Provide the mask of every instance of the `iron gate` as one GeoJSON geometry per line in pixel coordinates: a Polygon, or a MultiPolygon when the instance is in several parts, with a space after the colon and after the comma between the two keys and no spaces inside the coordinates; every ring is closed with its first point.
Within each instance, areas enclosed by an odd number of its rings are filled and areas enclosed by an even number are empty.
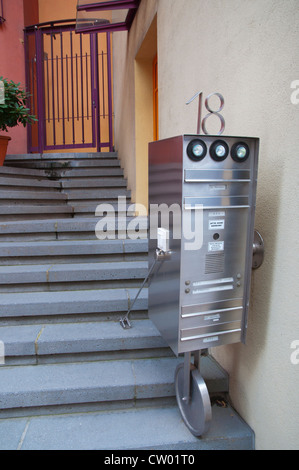
{"type": "Polygon", "coordinates": [[[99,33],[94,32],[87,34],[75,33],[75,24],[61,24],[58,22],[39,25],[25,29],[26,83],[27,89],[30,93],[29,104],[32,114],[37,115],[38,121],[32,125],[28,126],[28,153],[37,152],[41,153],[48,150],[91,148],[97,151],[106,150],[112,151],[113,147],[112,75],[111,70],[111,40],[109,32],[99,33]]]}

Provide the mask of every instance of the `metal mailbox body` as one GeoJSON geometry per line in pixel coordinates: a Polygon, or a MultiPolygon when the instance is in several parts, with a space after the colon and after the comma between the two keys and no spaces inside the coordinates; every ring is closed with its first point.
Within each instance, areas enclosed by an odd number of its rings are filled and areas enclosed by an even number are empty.
{"type": "MultiPolygon", "coordinates": [[[[176,355],[231,343],[245,342],[249,302],[256,193],[259,139],[255,138],[191,135],[182,135],[149,144],[149,198],[150,210],[168,207],[169,223],[169,244],[170,256],[155,269],[149,283],[149,316],[176,355]],[[196,139],[205,144],[206,154],[200,161],[195,161],[188,156],[189,147],[196,139]],[[217,161],[212,157],[215,143],[221,142],[229,150],[224,160],[217,161]],[[233,150],[239,143],[245,144],[249,154],[245,159],[233,159],[233,150]],[[173,216],[172,209],[180,207],[181,218],[173,216]],[[190,239],[190,233],[194,233],[194,245],[190,239]]],[[[149,264],[154,262],[158,240],[151,238],[149,242],[149,264]]],[[[166,218],[160,217],[158,227],[164,227],[166,218]]]]}

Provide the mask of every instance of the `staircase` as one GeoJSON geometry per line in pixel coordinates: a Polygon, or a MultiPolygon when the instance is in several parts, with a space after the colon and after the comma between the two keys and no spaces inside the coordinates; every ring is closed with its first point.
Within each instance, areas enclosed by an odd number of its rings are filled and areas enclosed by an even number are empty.
{"type": "MultiPolygon", "coordinates": [[[[141,239],[130,240],[121,232],[121,239],[98,240],[95,235],[95,208],[104,201],[118,210],[117,197],[122,194],[130,205],[130,196],[116,153],[98,154],[55,154],[8,156],[4,167],[0,169],[0,338],[5,348],[5,363],[0,366],[0,449],[106,449],[125,450],[134,449],[189,450],[212,449],[253,449],[254,434],[228,403],[228,376],[210,356],[202,357],[202,371],[212,398],[213,422],[207,435],[197,440],[188,430],[182,421],[176,402],[173,382],[175,369],[182,359],[174,356],[147,316],[147,290],[142,291],[131,313],[132,329],[124,331],[118,322],[131,305],[147,272],[147,248],[146,231],[140,233],[141,239]]],[[[135,215],[129,211],[128,222],[135,215]]]]}

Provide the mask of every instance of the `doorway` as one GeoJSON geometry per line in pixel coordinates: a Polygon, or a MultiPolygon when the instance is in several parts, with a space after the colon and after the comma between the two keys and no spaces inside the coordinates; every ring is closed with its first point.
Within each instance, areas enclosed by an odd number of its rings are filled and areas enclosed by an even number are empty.
{"type": "Polygon", "coordinates": [[[135,61],[135,135],[136,157],[136,200],[148,208],[148,143],[158,138],[158,80],[157,33],[157,18],[155,16],[136,56],[135,61]]]}
{"type": "Polygon", "coordinates": [[[75,34],[75,24],[61,24],[65,21],[53,23],[46,23],[27,28],[25,32],[26,74],[27,89],[30,94],[30,101],[29,105],[32,114],[36,115],[38,119],[36,123],[28,127],[28,152],[61,151],[72,149],[94,149],[92,151],[113,150],[113,128],[111,54],[111,33],[105,33],[75,34]]]}

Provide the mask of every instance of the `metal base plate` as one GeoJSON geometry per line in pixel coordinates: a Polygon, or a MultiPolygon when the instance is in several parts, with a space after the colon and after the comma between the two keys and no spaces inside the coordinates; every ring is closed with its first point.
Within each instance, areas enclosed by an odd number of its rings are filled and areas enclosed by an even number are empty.
{"type": "Polygon", "coordinates": [[[184,399],[184,365],[183,363],[177,366],[175,374],[175,385],[177,402],[183,419],[188,428],[194,436],[200,436],[205,433],[206,433],[209,427],[212,416],[211,404],[209,394],[205,382],[197,369],[195,368],[191,370],[190,383],[190,396],[189,401],[184,399]]]}

